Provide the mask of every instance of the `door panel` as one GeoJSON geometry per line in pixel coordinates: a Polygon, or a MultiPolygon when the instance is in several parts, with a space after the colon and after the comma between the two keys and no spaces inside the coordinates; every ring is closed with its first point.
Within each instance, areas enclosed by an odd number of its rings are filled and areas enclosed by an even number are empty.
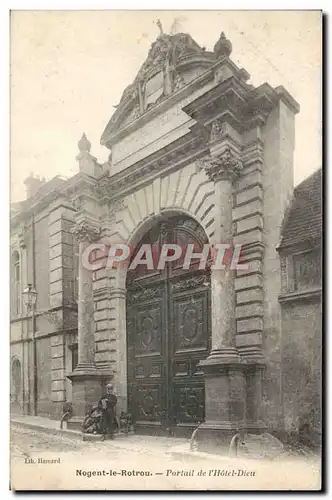
{"type": "Polygon", "coordinates": [[[195,423],[196,425],[204,420],[204,405],[205,399],[204,384],[202,381],[201,383],[188,385],[184,384],[176,384],[174,390],[175,402],[175,406],[177,418],[177,424],[191,424],[195,423]]]}
{"type": "Polygon", "coordinates": [[[153,283],[149,286],[135,286],[128,289],[127,322],[128,356],[129,407],[134,421],[145,423],[160,422],[160,414],[163,407],[163,385],[164,373],[163,350],[163,284],[153,283]]]}
{"type": "MultiPolygon", "coordinates": [[[[203,372],[198,366],[199,362],[207,357],[210,347],[210,281],[208,272],[198,270],[198,261],[191,265],[190,270],[184,270],[179,263],[171,263],[162,271],[146,274],[140,268],[130,274],[127,283],[127,334],[128,356],[128,405],[138,432],[160,433],[169,432],[180,435],[191,430],[204,419],[204,383],[203,372]]],[[[195,243],[195,251],[199,251],[204,242],[191,232],[197,228],[197,223],[191,219],[176,218],[168,222],[167,242],[179,242],[184,248],[187,243],[195,243]]],[[[148,242],[150,237],[156,248],[160,248],[162,241],[154,227],[150,235],[144,236],[144,243],[148,242]]]]}

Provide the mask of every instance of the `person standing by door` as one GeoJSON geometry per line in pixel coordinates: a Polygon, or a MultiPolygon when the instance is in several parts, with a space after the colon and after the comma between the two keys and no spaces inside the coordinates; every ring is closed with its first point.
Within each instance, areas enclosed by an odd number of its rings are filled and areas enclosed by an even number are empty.
{"type": "Polygon", "coordinates": [[[115,407],[117,403],[117,398],[114,393],[114,389],[112,384],[108,384],[106,387],[106,394],[99,399],[98,406],[102,413],[101,420],[100,428],[105,440],[106,433],[110,435],[111,439],[114,439],[114,433],[116,428],[118,428],[118,423],[116,418],[115,407]]]}

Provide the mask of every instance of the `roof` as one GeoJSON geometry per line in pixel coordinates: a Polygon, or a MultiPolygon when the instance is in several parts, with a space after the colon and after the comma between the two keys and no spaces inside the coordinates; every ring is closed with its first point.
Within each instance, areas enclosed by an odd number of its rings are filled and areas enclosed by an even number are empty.
{"type": "Polygon", "coordinates": [[[48,196],[51,193],[60,189],[67,180],[59,176],[55,176],[55,177],[41,185],[34,194],[34,195],[25,200],[19,202],[15,202],[11,204],[11,215],[12,221],[17,217],[21,217],[21,214],[26,214],[32,206],[48,196]]]}
{"type": "Polygon", "coordinates": [[[322,233],[322,169],[319,169],[306,179],[294,189],[294,195],[290,206],[287,212],[283,225],[281,243],[279,248],[283,248],[287,246],[299,244],[314,239],[320,238],[322,233]]]}

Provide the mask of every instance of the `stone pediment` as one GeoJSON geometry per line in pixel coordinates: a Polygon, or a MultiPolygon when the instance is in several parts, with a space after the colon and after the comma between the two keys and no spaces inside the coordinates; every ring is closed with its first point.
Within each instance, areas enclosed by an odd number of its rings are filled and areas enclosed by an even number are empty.
{"type": "Polygon", "coordinates": [[[190,35],[182,33],[171,35],[162,33],[152,44],[147,57],[138,72],[133,82],[124,91],[116,110],[103,133],[101,140],[101,144],[107,144],[109,137],[139,117],[152,107],[184,86],[197,76],[200,66],[202,73],[216,61],[216,54],[207,51],[196,43],[190,35]],[[198,72],[189,73],[191,68],[198,68],[198,72]]]}
{"type": "Polygon", "coordinates": [[[150,77],[151,77],[163,69],[165,65],[170,64],[168,65],[176,64],[181,57],[192,54],[200,54],[205,51],[192,39],[190,35],[182,33],[174,35],[169,35],[165,34],[158,37],[151,47],[146,60],[141,67],[136,77],[135,81],[141,81],[150,77]]]}

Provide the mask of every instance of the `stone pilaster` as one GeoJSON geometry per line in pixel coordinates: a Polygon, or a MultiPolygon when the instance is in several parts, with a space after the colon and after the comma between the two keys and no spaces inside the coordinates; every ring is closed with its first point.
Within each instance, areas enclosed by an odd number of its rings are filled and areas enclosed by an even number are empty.
{"type": "MultiPolygon", "coordinates": [[[[74,267],[73,254],[73,237],[71,230],[74,224],[74,210],[70,207],[62,200],[60,200],[50,208],[48,219],[49,267],[49,288],[50,304],[51,308],[56,308],[59,321],[59,330],[65,329],[64,321],[65,315],[65,308],[70,307],[71,312],[74,305],[73,289],[74,285],[73,280],[73,271],[74,267]]],[[[62,407],[67,398],[66,390],[65,361],[65,333],[59,333],[51,337],[51,397],[55,413],[59,416],[62,414],[62,407]]]]}
{"type": "Polygon", "coordinates": [[[127,352],[126,329],[126,290],[122,288],[113,288],[111,291],[111,299],[113,307],[113,323],[116,335],[115,346],[116,344],[115,361],[115,376],[114,382],[118,399],[118,411],[127,411],[127,352]]]}
{"type": "Polygon", "coordinates": [[[126,307],[125,302],[126,290],[116,286],[116,269],[107,269],[103,268],[96,272],[96,279],[94,283],[94,298],[96,306],[94,315],[95,321],[96,361],[97,366],[105,375],[112,379],[118,399],[117,410],[118,412],[127,410],[127,365],[126,324],[126,307]]]}
{"type": "Polygon", "coordinates": [[[247,269],[237,270],[235,280],[236,304],[236,346],[245,366],[244,373],[246,380],[246,428],[248,432],[258,432],[265,429],[262,411],[262,380],[265,364],[262,349],[264,329],[263,305],[264,301],[263,274],[263,268],[265,245],[263,239],[264,222],[263,217],[263,186],[262,181],[264,161],[264,144],[260,126],[246,132],[243,137],[242,159],[243,167],[241,177],[237,179],[234,185],[233,216],[233,242],[241,245],[241,263],[247,265],[247,269]]]}

